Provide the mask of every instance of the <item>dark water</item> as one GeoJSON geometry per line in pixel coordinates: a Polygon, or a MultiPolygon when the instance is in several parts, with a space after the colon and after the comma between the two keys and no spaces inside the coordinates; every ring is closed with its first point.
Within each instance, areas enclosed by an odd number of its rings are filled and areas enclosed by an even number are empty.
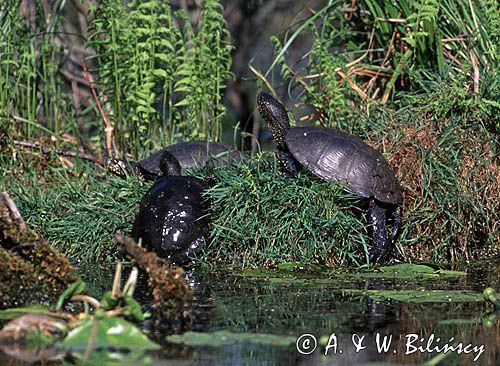
{"type": "MultiPolygon", "coordinates": [[[[488,314],[492,309],[486,302],[408,303],[388,299],[377,301],[368,296],[347,294],[341,290],[355,289],[366,290],[463,290],[480,292],[489,286],[499,289],[498,264],[487,263],[480,266],[469,267],[467,276],[449,278],[415,279],[356,279],[299,273],[280,273],[276,272],[256,273],[252,275],[195,273],[190,276],[196,295],[193,323],[189,329],[200,332],[213,332],[224,330],[234,332],[225,338],[225,344],[216,346],[184,346],[168,342],[161,331],[162,325],[155,324],[150,336],[162,345],[162,351],[145,355],[114,355],[96,353],[91,364],[216,365],[350,365],[376,363],[405,364],[422,364],[436,357],[442,357],[438,365],[496,365],[500,364],[500,316],[488,314]],[[293,341],[287,346],[279,345],[272,341],[260,342],[240,341],[241,334],[273,334],[293,341]],[[298,352],[297,343],[301,347],[315,345],[312,336],[303,336],[298,343],[294,342],[303,334],[311,334],[318,342],[316,350],[307,356],[298,352]],[[461,342],[464,352],[458,356],[458,349],[443,354],[443,347],[447,344],[458,347],[461,342]],[[377,341],[381,344],[385,339],[388,351],[377,349],[377,341]],[[431,348],[440,347],[440,352],[431,353],[427,346],[428,341],[431,348]],[[326,344],[329,340],[331,345],[325,357],[326,344]]],[[[112,275],[99,275],[92,277],[100,279],[97,283],[107,288],[112,275]]],[[[18,364],[0,353],[0,364],[18,364]]],[[[102,291],[94,286],[96,292],[102,291]]]]}

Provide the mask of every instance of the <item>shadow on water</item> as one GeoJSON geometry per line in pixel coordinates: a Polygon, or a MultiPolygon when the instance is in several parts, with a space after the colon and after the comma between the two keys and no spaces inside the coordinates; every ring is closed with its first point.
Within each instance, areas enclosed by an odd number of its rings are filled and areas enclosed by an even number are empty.
{"type": "MultiPolygon", "coordinates": [[[[499,289],[498,264],[489,263],[484,266],[476,265],[469,268],[467,276],[450,277],[389,279],[385,278],[358,278],[341,275],[314,275],[297,272],[211,273],[201,271],[188,275],[195,293],[193,322],[183,336],[171,335],[171,326],[157,321],[146,324],[152,339],[161,344],[162,350],[143,356],[129,355],[119,364],[203,365],[346,365],[376,363],[420,364],[440,356],[440,365],[471,364],[476,356],[480,365],[499,364],[500,323],[497,316],[486,313],[492,309],[483,301],[456,302],[404,302],[372,296],[373,290],[422,291],[437,290],[479,292],[489,286],[499,289]],[[308,355],[297,352],[297,344],[304,348],[301,352],[308,353],[315,340],[317,349],[308,355]],[[444,352],[445,345],[458,347],[462,343],[462,354],[458,355],[458,348],[444,352]],[[314,338],[303,337],[296,341],[302,334],[311,334],[314,338]],[[430,352],[438,347],[440,352],[430,352]],[[380,349],[385,342],[387,349],[380,349]]],[[[112,279],[106,270],[102,275],[94,269],[83,276],[97,294],[108,287],[112,279]]],[[[109,354],[102,355],[96,353],[93,363],[112,364],[109,354]]],[[[0,354],[0,364],[19,364],[0,354]]],[[[143,303],[149,302],[140,288],[137,294],[143,303]]],[[[74,363],[71,359],[66,358],[65,362],[74,363]]]]}

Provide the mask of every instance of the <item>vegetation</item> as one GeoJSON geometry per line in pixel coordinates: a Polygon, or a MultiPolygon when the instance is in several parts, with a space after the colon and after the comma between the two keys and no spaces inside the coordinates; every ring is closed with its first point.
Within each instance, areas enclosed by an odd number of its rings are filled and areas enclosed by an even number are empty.
{"type": "MultiPolygon", "coordinates": [[[[268,73],[274,65],[280,64],[282,73],[286,79],[291,79],[296,87],[304,90],[302,100],[306,100],[316,107],[320,123],[363,131],[367,126],[357,126],[351,118],[351,125],[347,124],[345,113],[349,113],[352,108],[346,108],[349,100],[357,103],[377,101],[384,105],[398,91],[429,91],[429,87],[421,84],[436,81],[458,85],[472,97],[482,96],[483,108],[498,108],[499,37],[497,25],[500,19],[496,1],[473,2],[462,0],[437,1],[433,0],[405,1],[381,1],[364,0],[353,4],[354,8],[346,8],[341,1],[330,0],[326,6],[304,22],[283,43],[274,38],[277,56],[268,73]],[[306,32],[313,36],[306,64],[300,70],[288,64],[285,55],[295,38],[306,32]]],[[[396,94],[398,99],[405,98],[406,94],[396,94]]]]}
{"type": "MultiPolygon", "coordinates": [[[[143,155],[159,145],[181,139],[219,139],[224,108],[221,99],[230,71],[230,45],[219,1],[205,0],[198,20],[185,10],[173,11],[168,2],[103,0],[90,14],[90,32],[86,44],[97,52],[85,60],[88,70],[84,73],[96,94],[90,109],[77,111],[72,100],[73,95],[56,72],[65,62],[54,42],[62,19],[61,7],[51,14],[36,1],[30,21],[19,11],[21,0],[10,0],[0,7],[0,190],[8,190],[18,204],[27,222],[74,260],[114,259],[118,251],[111,241],[116,231],[129,232],[139,200],[149,186],[136,177],[118,178],[105,174],[101,168],[103,152],[143,155]]],[[[272,38],[277,53],[266,76],[278,65],[282,75],[301,104],[314,106],[309,122],[338,127],[361,137],[384,154],[396,171],[404,190],[404,227],[397,248],[409,259],[456,262],[481,257],[496,257],[500,251],[500,190],[498,158],[498,133],[500,126],[499,28],[500,18],[496,1],[377,1],[342,2],[333,0],[293,28],[286,39],[272,38]],[[288,50],[303,33],[311,34],[310,50],[300,67],[289,62],[288,50]]],[[[270,154],[259,154],[255,159],[227,168],[195,169],[197,176],[216,175],[220,182],[207,193],[213,203],[211,214],[213,224],[207,262],[230,263],[240,267],[271,265],[292,261],[330,265],[366,264],[367,239],[363,203],[342,191],[343,187],[322,182],[303,171],[295,181],[282,179],[270,154]]]]}
{"type": "Polygon", "coordinates": [[[74,116],[68,107],[71,96],[60,91],[62,83],[58,73],[58,66],[61,62],[57,48],[54,42],[54,34],[58,28],[60,18],[56,16],[51,16],[43,11],[40,2],[34,2],[35,12],[33,24],[27,21],[20,12],[21,0],[9,0],[0,6],[0,127],[6,133],[11,135],[17,133],[28,139],[33,139],[42,132],[55,140],[56,146],[59,145],[63,133],[68,131],[63,129],[64,123],[71,120],[74,116]],[[34,25],[44,24],[43,33],[34,25]]]}
{"type": "Polygon", "coordinates": [[[42,239],[26,225],[16,206],[7,193],[1,193],[0,199],[0,308],[11,307],[38,302],[52,302],[64,288],[77,279],[76,271],[67,258],[48,243],[42,239]]]}
{"type": "MultiPolygon", "coordinates": [[[[332,0],[293,25],[285,37],[271,37],[277,53],[266,73],[252,68],[269,90],[287,88],[295,107],[309,106],[307,122],[340,128],[361,137],[386,156],[403,187],[403,227],[396,249],[408,263],[360,271],[351,267],[366,267],[369,242],[365,202],[343,190],[343,185],[323,182],[304,170],[293,180],[281,176],[274,154],[265,152],[230,166],[196,168],[183,174],[217,178],[217,183],[205,193],[211,201],[211,237],[200,264],[211,271],[194,271],[187,284],[182,268],[174,268],[117,232],[129,234],[140,200],[151,184],[135,176],[117,177],[103,170],[104,157],[116,154],[139,157],[179,139],[221,139],[222,99],[230,73],[231,47],[219,0],[194,1],[199,8],[175,10],[168,1],[103,0],[84,17],[85,27],[73,31],[65,28],[68,6],[86,6],[93,1],[69,0],[60,2],[9,0],[0,3],[0,192],[8,191],[31,229],[22,240],[15,239],[21,230],[8,206],[0,208],[0,307],[39,302],[55,304],[0,311],[0,320],[16,318],[0,331],[0,340],[14,341],[13,345],[1,345],[0,354],[12,353],[21,358],[46,357],[44,348],[22,350],[19,336],[37,345],[54,344],[74,363],[152,363],[159,357],[193,359],[194,352],[212,361],[241,359],[251,363],[287,363],[294,351],[296,335],[316,329],[335,330],[336,334],[371,333],[389,324],[396,332],[484,346],[481,362],[493,363],[497,355],[499,293],[496,269],[500,255],[500,171],[498,158],[500,122],[500,14],[497,1],[444,0],[350,1],[332,0]],[[165,339],[163,334],[149,333],[162,343],[162,354],[143,353],[159,347],[127,320],[141,322],[148,316],[132,296],[136,269],[121,291],[117,274],[111,292],[98,291],[101,301],[84,294],[85,285],[79,280],[57,297],[77,276],[71,265],[52,245],[81,267],[117,261],[123,249],[147,274],[156,316],[148,322],[171,330],[193,321],[194,328],[209,326],[211,333],[189,332],[165,339]],[[289,51],[302,38],[310,41],[298,63],[292,63],[289,51]],[[83,301],[84,312],[77,316],[62,312],[65,304],[83,301]],[[66,42],[70,36],[81,38],[80,46],[66,42]],[[283,84],[268,82],[279,71],[283,84]],[[228,344],[227,337],[245,342],[228,344]],[[199,305],[191,314],[191,299],[199,305]],[[227,272],[236,268],[236,277],[227,272]]],[[[450,353],[437,355],[405,354],[405,338],[393,339],[391,362],[466,363],[476,356],[450,353]]],[[[326,346],[331,335],[319,334],[319,345],[326,346]]],[[[89,275],[102,286],[105,280],[93,272],[89,275]]]]}
{"type": "Polygon", "coordinates": [[[135,176],[124,179],[111,175],[104,177],[102,172],[89,163],[79,162],[72,171],[58,167],[55,160],[50,160],[44,169],[40,160],[28,161],[22,159],[18,162],[1,161],[1,165],[6,168],[2,172],[0,190],[8,190],[13,196],[28,225],[34,228],[53,245],[63,250],[73,261],[94,262],[98,259],[112,261],[117,257],[118,249],[113,243],[114,234],[118,231],[128,233],[133,222],[136,205],[148,187],[143,181],[135,176]]]}
{"type": "Polygon", "coordinates": [[[87,131],[91,134],[92,148],[100,156],[101,148],[105,146],[107,155],[132,152],[136,157],[154,147],[172,144],[177,138],[219,140],[221,135],[221,120],[225,110],[221,100],[231,66],[229,37],[222,14],[223,9],[217,0],[204,0],[199,21],[193,25],[185,10],[171,13],[169,2],[153,0],[147,2],[139,1],[105,0],[88,14],[91,20],[89,38],[85,44],[97,54],[82,61],[83,73],[94,93],[94,107],[81,111],[72,101],[80,91],[69,88],[59,74],[68,61],[57,46],[56,37],[61,31],[64,2],[56,9],[45,9],[39,1],[27,5],[18,0],[8,0],[0,9],[0,120],[2,128],[10,137],[16,135],[28,140],[54,138],[57,147],[65,142],[68,135],[74,138],[87,131]],[[85,117],[86,127],[77,122],[76,114],[85,117]],[[105,128],[96,118],[103,119],[105,128]],[[99,109],[98,117],[92,112],[99,109]]]}
{"type": "Polygon", "coordinates": [[[500,253],[499,217],[500,205],[497,198],[500,193],[498,154],[498,132],[500,125],[500,79],[498,29],[494,28],[500,19],[497,2],[438,1],[379,1],[359,1],[354,8],[341,8],[341,2],[333,1],[297,26],[283,42],[275,38],[276,58],[271,67],[278,64],[291,93],[298,95],[299,102],[315,107],[309,118],[316,123],[347,130],[362,137],[385,154],[396,171],[404,190],[404,227],[401,237],[407,257],[438,261],[444,258],[449,261],[496,256],[500,253]],[[287,61],[286,55],[294,40],[306,32],[313,35],[306,63],[299,68],[287,61]]]}
{"type": "Polygon", "coordinates": [[[224,113],[224,107],[221,102],[222,92],[230,72],[230,50],[229,35],[225,28],[225,21],[222,16],[222,6],[215,0],[204,1],[199,22],[194,30],[188,15],[182,10],[172,14],[169,2],[155,0],[149,1],[131,1],[126,4],[120,0],[105,0],[93,12],[92,34],[87,45],[97,50],[99,83],[112,106],[110,113],[111,121],[120,151],[127,152],[128,146],[132,146],[137,157],[140,145],[150,149],[155,144],[173,143],[177,138],[219,140],[221,131],[221,118],[224,113]]]}
{"type": "Polygon", "coordinates": [[[275,265],[282,262],[300,261],[306,263],[320,263],[328,266],[354,264],[358,266],[366,263],[369,243],[366,227],[366,221],[358,198],[344,192],[342,185],[331,184],[317,179],[305,171],[298,175],[296,179],[287,179],[281,174],[274,154],[260,154],[253,159],[228,167],[222,166],[208,169],[205,173],[216,177],[219,182],[205,194],[211,201],[211,216],[212,220],[211,241],[207,254],[209,263],[231,264],[239,268],[275,265]]]}
{"type": "MultiPolygon", "coordinates": [[[[118,265],[112,290],[104,293],[100,301],[85,294],[86,284],[80,280],[76,281],[63,292],[52,307],[40,305],[0,310],[0,320],[11,320],[0,332],[0,340],[2,345],[16,343],[24,345],[17,350],[19,355],[28,354],[34,349],[43,349],[53,346],[85,364],[98,362],[108,358],[130,359],[128,353],[132,353],[134,358],[141,358],[146,350],[157,350],[160,346],[147,338],[133,322],[140,323],[144,321],[145,317],[140,305],[133,297],[138,274],[137,269],[133,269],[122,291],[120,284],[121,276],[121,265],[118,265]],[[63,311],[63,306],[71,303],[84,303],[84,311],[78,314],[63,311]],[[105,351],[104,356],[93,350],[105,351]],[[116,354],[117,350],[121,350],[122,354],[116,354]],[[115,353],[114,357],[107,353],[115,353]],[[91,312],[90,306],[94,307],[91,312]]],[[[61,358],[61,354],[49,356],[53,358],[61,358]]],[[[39,356],[42,360],[48,356],[39,356]]]]}

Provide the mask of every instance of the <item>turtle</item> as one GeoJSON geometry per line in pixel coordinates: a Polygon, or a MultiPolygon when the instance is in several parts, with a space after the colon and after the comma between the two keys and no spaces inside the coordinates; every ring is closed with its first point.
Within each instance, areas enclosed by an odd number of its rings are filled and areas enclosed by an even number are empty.
{"type": "Polygon", "coordinates": [[[160,161],[165,151],[170,152],[178,161],[182,169],[190,168],[196,165],[200,165],[204,166],[209,161],[216,163],[227,163],[232,160],[239,161],[242,156],[237,150],[226,144],[222,143],[199,140],[200,141],[181,142],[159,150],[155,152],[148,157],[138,162],[131,162],[123,159],[115,158],[108,158],[106,162],[106,166],[109,171],[123,177],[128,172],[133,172],[149,181],[155,180],[162,175],[160,168],[160,161]]]}
{"type": "Polygon", "coordinates": [[[182,176],[180,163],[170,151],[163,151],[159,164],[163,176],[157,179],[142,199],[133,226],[131,235],[137,242],[141,241],[143,246],[147,249],[156,252],[159,256],[168,260],[172,265],[185,265],[205,246],[209,233],[209,220],[208,215],[209,203],[202,195],[208,186],[208,182],[191,176],[182,176]]]}
{"type": "Polygon", "coordinates": [[[371,262],[380,263],[386,262],[390,258],[394,243],[398,237],[401,225],[402,195],[401,187],[392,168],[382,155],[359,138],[335,128],[331,128],[320,126],[290,127],[290,121],[285,107],[272,96],[261,91],[257,96],[257,105],[261,115],[269,127],[277,144],[277,156],[283,173],[288,177],[293,177],[302,166],[320,179],[331,182],[343,182],[347,191],[368,200],[368,216],[371,232],[371,246],[368,254],[371,262]],[[388,220],[392,220],[392,231],[388,233],[388,220]]]}

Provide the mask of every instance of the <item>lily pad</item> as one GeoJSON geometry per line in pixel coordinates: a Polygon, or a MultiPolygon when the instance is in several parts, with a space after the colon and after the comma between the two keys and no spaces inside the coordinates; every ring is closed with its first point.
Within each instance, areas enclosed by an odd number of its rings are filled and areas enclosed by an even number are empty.
{"type": "Polygon", "coordinates": [[[396,273],[435,273],[435,269],[426,265],[414,264],[408,263],[405,263],[396,265],[388,266],[383,266],[378,269],[383,272],[396,273]]]}
{"type": "Polygon", "coordinates": [[[390,299],[403,302],[420,303],[438,303],[445,302],[449,303],[460,302],[479,302],[484,301],[481,294],[473,292],[448,290],[450,291],[440,290],[423,291],[417,290],[391,291],[392,290],[342,290],[342,293],[365,295],[370,297],[375,300],[379,300],[390,299]]]}
{"type": "Polygon", "coordinates": [[[441,277],[455,277],[466,276],[466,272],[460,271],[455,271],[440,269],[436,269],[430,266],[422,264],[405,263],[389,266],[383,266],[378,268],[378,272],[363,272],[351,275],[355,278],[376,278],[399,279],[413,279],[417,278],[422,279],[429,279],[441,277]]]}
{"type": "Polygon", "coordinates": [[[95,348],[102,349],[110,348],[117,349],[139,350],[158,349],[159,345],[151,341],[133,324],[121,318],[94,318],[89,320],[85,320],[77,327],[68,333],[68,335],[59,345],[64,348],[77,350],[86,349],[89,345],[95,348]]]}
{"type": "Polygon", "coordinates": [[[327,281],[331,282],[331,278],[346,279],[400,279],[402,280],[415,279],[423,280],[444,277],[457,277],[466,276],[466,272],[458,271],[446,270],[424,264],[418,264],[406,263],[388,266],[382,266],[374,270],[362,272],[355,272],[341,271],[329,272],[321,266],[317,265],[303,264],[299,262],[286,262],[277,266],[277,270],[261,269],[248,269],[235,275],[250,278],[278,278],[285,281],[288,279],[296,282],[301,279],[295,276],[298,274],[305,279],[304,275],[311,274],[321,274],[328,275],[328,278],[314,278],[315,282],[327,281]]]}
{"type": "Polygon", "coordinates": [[[328,272],[326,267],[316,264],[310,264],[298,262],[285,262],[283,263],[279,263],[276,267],[279,271],[290,272],[313,273],[317,273],[319,274],[328,272]]]}
{"type": "Polygon", "coordinates": [[[183,344],[190,346],[203,346],[218,347],[241,343],[247,343],[263,345],[282,346],[289,346],[295,342],[295,337],[283,336],[269,334],[249,333],[238,333],[227,331],[217,331],[215,332],[206,333],[200,332],[187,332],[181,335],[171,335],[166,337],[166,340],[172,343],[183,344]]]}

